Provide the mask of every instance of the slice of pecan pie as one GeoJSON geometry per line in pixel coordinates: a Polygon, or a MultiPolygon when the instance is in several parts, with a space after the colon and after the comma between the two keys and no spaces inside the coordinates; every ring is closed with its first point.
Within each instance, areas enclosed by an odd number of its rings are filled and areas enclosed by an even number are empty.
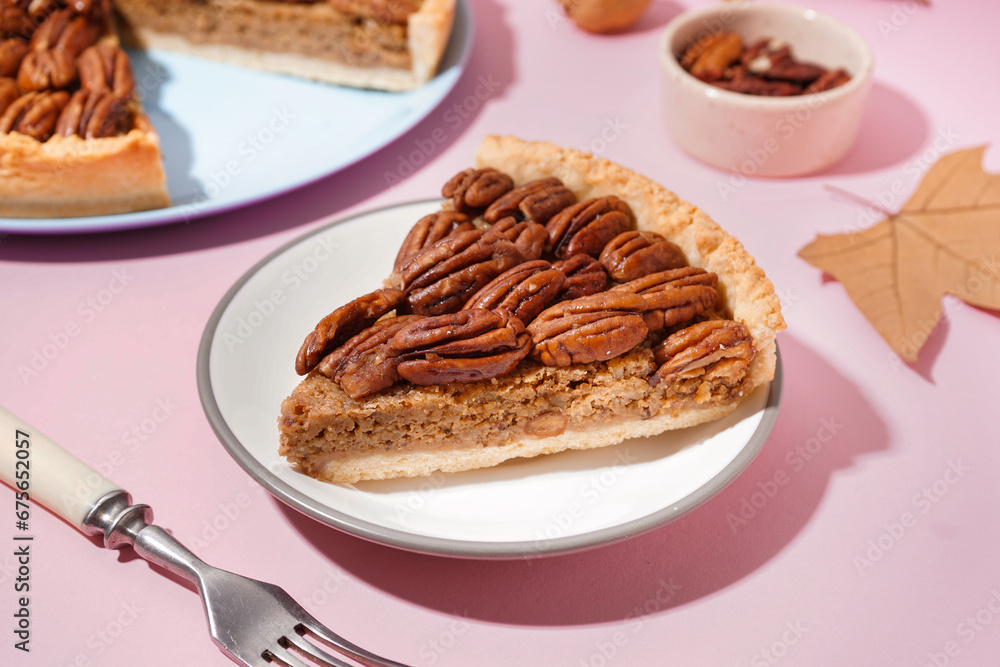
{"type": "Polygon", "coordinates": [[[135,211],[165,206],[169,203],[157,136],[141,108],[127,55],[120,49],[112,27],[109,0],[76,0],[66,3],[55,0],[0,0],[0,217],[66,217],[135,211]]]}
{"type": "Polygon", "coordinates": [[[338,84],[395,91],[415,88],[429,80],[434,74],[445,49],[452,26],[455,0],[207,0],[179,2],[175,0],[114,0],[127,36],[138,45],[167,49],[201,57],[338,84]]]}
{"type": "Polygon", "coordinates": [[[602,446],[717,419],[731,413],[745,396],[774,377],[777,334],[785,326],[772,284],[740,243],[697,208],[641,175],[590,154],[507,137],[487,137],[477,153],[477,167],[459,173],[445,185],[443,209],[418,221],[406,237],[384,287],[335,309],[307,335],[294,364],[304,378],[281,406],[279,452],[306,474],[325,481],[342,482],[452,472],[495,465],[507,459],[602,446]]]}

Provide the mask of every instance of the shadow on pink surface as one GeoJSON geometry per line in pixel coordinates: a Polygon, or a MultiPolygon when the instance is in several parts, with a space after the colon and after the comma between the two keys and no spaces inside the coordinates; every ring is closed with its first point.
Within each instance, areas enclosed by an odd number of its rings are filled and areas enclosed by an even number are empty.
{"type": "MultiPolygon", "coordinates": [[[[454,88],[429,115],[408,132],[381,149],[342,171],[272,199],[229,212],[194,220],[128,231],[90,234],[38,236],[10,235],[0,245],[0,260],[31,262],[81,262],[164,256],[235,244],[308,225],[334,215],[385,192],[399,182],[430,166],[465,132],[492,101],[503,98],[509,85],[516,80],[512,31],[500,5],[492,0],[476,0],[474,9],[478,37],[465,70],[454,88]],[[417,152],[421,156],[419,161],[411,159],[417,152]]],[[[449,176],[464,167],[456,164],[444,168],[449,176]]],[[[427,192],[422,198],[435,196],[437,192],[427,192]]]]}
{"type": "Polygon", "coordinates": [[[787,334],[780,337],[785,387],[778,422],[762,452],[739,478],[700,508],[663,527],[625,541],[575,554],[503,561],[466,560],[411,553],[361,540],[319,523],[275,500],[294,528],[335,564],[377,587],[410,602],[448,613],[492,622],[533,625],[562,625],[599,623],[664,612],[718,592],[748,576],[775,556],[806,526],[837,471],[852,467],[859,458],[887,448],[887,428],[858,389],[809,348],[787,334]]]}
{"type": "Polygon", "coordinates": [[[910,160],[926,142],[930,133],[928,122],[922,111],[911,98],[901,91],[875,80],[871,88],[862,119],[858,137],[852,149],[843,160],[821,173],[821,175],[851,175],[881,170],[910,160]]]}

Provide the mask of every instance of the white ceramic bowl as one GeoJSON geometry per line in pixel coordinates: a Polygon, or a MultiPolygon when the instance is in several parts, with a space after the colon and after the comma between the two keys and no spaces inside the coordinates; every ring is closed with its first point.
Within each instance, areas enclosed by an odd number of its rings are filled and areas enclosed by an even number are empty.
{"type": "Polygon", "coordinates": [[[872,56],[868,44],[854,29],[831,17],[806,8],[788,5],[743,2],[720,4],[683,13],[669,23],[658,44],[662,73],[664,113],[670,135],[687,152],[710,165],[749,176],[784,177],[802,175],[822,170],[844,157],[856,139],[871,78],[872,56]],[[709,85],[685,72],[676,57],[686,46],[703,35],[724,30],[735,31],[749,44],[768,36],[789,43],[796,59],[830,68],[844,68],[852,77],[848,83],[826,92],[788,97],[765,97],[731,92],[709,85]]]}

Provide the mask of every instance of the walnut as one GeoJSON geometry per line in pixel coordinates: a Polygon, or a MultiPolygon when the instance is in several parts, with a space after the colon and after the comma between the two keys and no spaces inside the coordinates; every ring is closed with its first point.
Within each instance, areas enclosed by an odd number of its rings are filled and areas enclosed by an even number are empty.
{"type": "Polygon", "coordinates": [[[616,292],[620,291],[639,295],[646,300],[645,322],[650,331],[656,331],[685,322],[714,307],[718,299],[716,288],[718,280],[716,275],[696,267],[684,267],[648,275],[613,287],[609,291],[616,292]]]}
{"type": "Polygon", "coordinates": [[[650,274],[685,266],[687,263],[680,248],[658,233],[647,231],[629,231],[614,237],[602,250],[599,259],[612,278],[620,282],[626,282],[650,274]]]}
{"type": "Polygon", "coordinates": [[[558,178],[550,177],[530,182],[513,189],[493,202],[483,214],[483,219],[488,223],[493,224],[504,218],[511,216],[519,220],[526,220],[544,225],[557,213],[566,207],[576,202],[576,197],[558,178]]]}
{"type": "Polygon", "coordinates": [[[442,189],[442,196],[451,199],[454,209],[459,212],[474,216],[481,214],[493,202],[513,188],[513,180],[507,175],[493,168],[485,169],[469,169],[458,174],[448,181],[442,189]]]}
{"type": "Polygon", "coordinates": [[[472,382],[500,376],[512,370],[528,353],[531,347],[531,339],[524,331],[524,323],[506,311],[497,312],[481,309],[469,309],[455,313],[423,318],[398,331],[388,344],[404,359],[398,365],[398,375],[411,382],[422,385],[438,385],[453,382],[472,382]]]}
{"type": "Polygon", "coordinates": [[[473,230],[451,235],[421,251],[390,276],[388,283],[406,292],[406,299],[401,305],[401,312],[410,312],[425,315],[438,315],[457,312],[472,295],[506,270],[522,262],[523,258],[513,243],[498,232],[473,230]]]}
{"type": "Polygon", "coordinates": [[[580,253],[598,257],[607,243],[620,234],[634,227],[634,217],[628,204],[614,195],[577,203],[564,209],[550,220],[547,225],[549,240],[547,249],[553,251],[557,258],[564,259],[580,253]]]}
{"type": "Polygon", "coordinates": [[[133,123],[132,115],[125,101],[108,90],[95,91],[82,89],[73,94],[69,102],[60,115],[54,132],[62,137],[76,135],[86,139],[119,136],[131,130],[133,123]]]}
{"type": "Polygon", "coordinates": [[[556,299],[565,280],[565,275],[545,260],[535,260],[520,264],[498,276],[471,298],[463,309],[507,310],[525,324],[529,324],[556,299]]]}
{"type": "Polygon", "coordinates": [[[10,104],[0,117],[0,133],[17,132],[43,142],[49,139],[53,134],[57,119],[69,100],[69,94],[65,91],[45,91],[26,93],[10,104]]]}
{"type": "Polygon", "coordinates": [[[476,229],[466,214],[453,211],[439,211],[421,218],[410,231],[401,246],[394,263],[394,270],[398,271],[405,263],[423,249],[452,234],[476,229]]]}
{"type": "Polygon", "coordinates": [[[381,317],[398,306],[404,298],[403,292],[395,289],[380,289],[358,298],[337,309],[321,320],[305,339],[297,355],[295,368],[298,375],[304,375],[314,368],[324,357],[363,329],[371,325],[381,317]]]}
{"type": "Polygon", "coordinates": [[[534,346],[530,355],[545,365],[561,367],[610,359],[625,353],[643,341],[648,332],[641,316],[647,305],[641,296],[629,293],[609,291],[559,303],[542,312],[528,327],[534,346]]]}
{"type": "Polygon", "coordinates": [[[731,387],[736,386],[745,375],[746,369],[755,354],[751,336],[743,324],[732,320],[711,320],[695,324],[669,336],[654,349],[654,357],[659,367],[655,374],[649,380],[654,387],[661,382],[682,379],[699,378],[715,382],[720,381],[731,387]]]}
{"type": "Polygon", "coordinates": [[[119,98],[127,99],[132,96],[135,86],[133,74],[127,54],[121,49],[110,45],[103,44],[89,47],[83,51],[77,59],[76,63],[79,74],[81,88],[96,91],[109,91],[119,98]]]}

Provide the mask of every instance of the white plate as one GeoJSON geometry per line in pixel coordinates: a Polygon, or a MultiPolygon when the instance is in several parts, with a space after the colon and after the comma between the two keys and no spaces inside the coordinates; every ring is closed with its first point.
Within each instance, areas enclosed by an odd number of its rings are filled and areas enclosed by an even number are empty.
{"type": "Polygon", "coordinates": [[[408,230],[422,216],[440,207],[439,200],[400,205],[370,212],[320,228],[276,251],[245,274],[222,299],[207,325],[199,350],[198,379],[203,406],[219,438],[237,461],[279,499],[322,522],[371,540],[416,551],[475,557],[520,557],[586,548],[631,536],[676,518],[707,500],[740,473],[758,452],[776,420],[781,380],[780,359],[775,381],[748,397],[732,416],[717,422],[649,438],[631,440],[612,447],[511,461],[494,468],[421,478],[341,485],[322,483],[293,470],[278,454],[277,417],[281,403],[299,381],[292,364],[303,338],[324,315],[355,297],[377,288],[390,272],[397,248],[408,230]]]}
{"type": "Polygon", "coordinates": [[[332,174],[368,156],[408,131],[430,113],[454,87],[472,50],[474,27],[468,0],[458,0],[453,32],[438,75],[423,87],[403,94],[345,88],[156,50],[130,53],[136,82],[144,106],[160,136],[172,206],[167,208],[126,214],[58,219],[28,219],[0,218],[0,232],[38,234],[83,233],[129,229],[190,220],[248,205],[283,193],[332,174]]]}

